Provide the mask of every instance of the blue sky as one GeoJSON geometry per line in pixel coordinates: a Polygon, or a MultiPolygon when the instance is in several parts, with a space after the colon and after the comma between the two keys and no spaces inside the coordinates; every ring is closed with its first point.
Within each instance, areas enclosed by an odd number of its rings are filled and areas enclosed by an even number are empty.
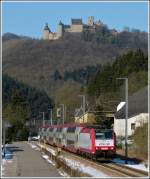
{"type": "Polygon", "coordinates": [[[59,2],[27,2],[4,2],[2,8],[2,33],[10,32],[15,33],[19,35],[25,35],[33,37],[41,38],[42,34],[42,30],[46,22],[48,22],[49,26],[52,31],[56,31],[57,23],[61,20],[65,24],[70,24],[71,18],[82,18],[84,23],[87,23],[87,17],[93,15],[96,21],[100,19],[103,23],[107,24],[109,28],[115,28],[120,31],[127,26],[131,28],[135,28],[144,31],[148,31],[148,4],[144,2],[94,2],[83,2],[85,3],[77,2],[76,3],[66,2],[67,3],[59,2]]]}

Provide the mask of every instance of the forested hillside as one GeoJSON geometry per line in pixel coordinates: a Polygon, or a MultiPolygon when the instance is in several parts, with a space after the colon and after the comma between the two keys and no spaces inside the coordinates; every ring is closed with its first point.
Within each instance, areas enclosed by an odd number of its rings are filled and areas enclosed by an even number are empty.
{"type": "Polygon", "coordinates": [[[45,92],[37,90],[37,89],[29,87],[29,86],[19,82],[6,75],[3,75],[2,98],[3,96],[3,119],[9,122],[12,126],[11,131],[8,131],[11,133],[11,137],[14,139],[20,135],[20,139],[21,137],[23,138],[28,136],[28,126],[26,125],[31,125],[31,121],[33,125],[33,120],[42,120],[42,115],[39,113],[44,111],[46,115],[45,114],[45,119],[49,118],[48,117],[48,108],[53,108],[53,104],[51,99],[49,98],[45,92]]]}
{"type": "MultiPolygon", "coordinates": [[[[74,114],[75,108],[79,108],[81,105],[81,98],[78,96],[82,94],[86,95],[89,110],[112,110],[116,109],[116,106],[124,96],[124,90],[123,81],[117,81],[115,78],[125,76],[129,78],[129,93],[132,94],[147,85],[147,62],[148,64],[147,54],[148,40],[147,42],[148,35],[146,32],[142,32],[138,30],[125,30],[114,35],[110,32],[112,31],[105,26],[95,33],[87,32],[76,34],[71,34],[65,33],[62,39],[54,41],[50,41],[35,39],[8,34],[4,35],[3,42],[3,74],[6,74],[32,87],[31,89],[36,89],[33,93],[33,95],[25,94],[34,97],[29,100],[31,101],[35,101],[36,97],[41,101],[35,102],[35,106],[32,103],[31,108],[34,106],[38,112],[43,110],[38,108],[47,101],[47,97],[42,97],[38,98],[38,96],[41,96],[36,90],[44,91],[49,97],[53,98],[56,107],[63,103],[66,105],[66,122],[74,122],[74,114]]],[[[32,112],[33,114],[37,112],[32,112]]]]}
{"type": "MultiPolygon", "coordinates": [[[[139,49],[135,52],[131,51],[117,58],[115,62],[113,64],[109,64],[109,63],[105,65],[101,68],[100,69],[94,77],[92,77],[88,87],[88,94],[90,95],[94,95],[98,96],[102,93],[106,92],[110,92],[110,91],[114,92],[116,91],[118,87],[116,82],[116,78],[123,77],[127,77],[132,78],[132,84],[130,84],[129,93],[132,93],[136,91],[147,84],[148,72],[148,57],[144,55],[144,53],[139,49]]],[[[123,83],[118,83],[121,84],[123,83]]]]}
{"type": "Polygon", "coordinates": [[[56,41],[48,41],[33,39],[29,39],[21,37],[18,39],[13,37],[8,38],[8,35],[4,38],[9,40],[3,40],[3,73],[6,73],[13,77],[34,87],[45,90],[48,95],[52,95],[56,96],[55,91],[59,89],[59,87],[65,85],[66,82],[73,81],[78,82],[78,84],[86,84],[90,75],[91,76],[96,72],[99,67],[99,65],[103,65],[109,62],[110,64],[113,63],[116,58],[122,54],[127,52],[130,50],[135,50],[138,48],[142,49],[145,54],[147,54],[147,33],[139,31],[140,30],[124,31],[120,32],[116,35],[112,35],[110,30],[105,26],[94,34],[89,32],[84,32],[80,34],[65,34],[63,38],[56,41]]]}
{"type": "MultiPolygon", "coordinates": [[[[139,91],[143,91],[140,89],[145,89],[145,88],[148,84],[148,58],[139,48],[136,52],[131,51],[117,58],[115,62],[111,64],[107,64],[100,68],[100,69],[96,74],[95,76],[91,77],[87,87],[87,95],[89,96],[90,104],[93,105],[91,108],[96,109],[100,109],[105,111],[110,110],[110,111],[115,110],[116,110],[116,107],[120,101],[124,101],[125,99],[125,93],[124,88],[125,90],[124,84],[125,84],[124,80],[118,80],[116,79],[120,77],[122,78],[126,77],[128,78],[129,88],[129,96],[132,96],[135,92],[139,91]]],[[[141,96],[138,97],[142,98],[141,96]]],[[[147,101],[144,102],[147,103],[147,101]]]]}

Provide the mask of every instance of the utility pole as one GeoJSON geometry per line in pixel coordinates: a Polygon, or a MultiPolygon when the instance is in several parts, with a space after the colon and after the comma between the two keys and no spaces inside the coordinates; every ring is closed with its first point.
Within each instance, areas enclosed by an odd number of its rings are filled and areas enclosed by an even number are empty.
{"type": "Polygon", "coordinates": [[[5,120],[3,120],[3,149],[4,159],[5,157],[5,120]]]}
{"type": "Polygon", "coordinates": [[[85,110],[85,95],[79,95],[79,97],[82,97],[82,104],[83,116],[83,122],[84,124],[84,120],[85,110]]]}
{"type": "Polygon", "coordinates": [[[49,107],[48,109],[49,113],[50,123],[50,125],[53,125],[53,111],[52,107],[49,107]]]}
{"type": "Polygon", "coordinates": [[[64,123],[67,119],[67,115],[66,111],[67,109],[66,104],[64,107],[64,123]]]}
{"type": "Polygon", "coordinates": [[[38,112],[43,114],[42,115],[43,127],[45,124],[45,112],[38,112]]]}
{"type": "Polygon", "coordinates": [[[125,112],[125,162],[127,165],[128,161],[128,142],[127,144],[128,140],[128,78],[116,78],[119,80],[125,80],[125,99],[126,103],[125,112]]]}
{"type": "Polygon", "coordinates": [[[60,104],[61,107],[62,105],[62,121],[63,119],[62,124],[64,124],[65,118],[65,113],[64,115],[65,111],[65,105],[64,104],[60,104]]]}
{"type": "Polygon", "coordinates": [[[51,125],[53,125],[53,121],[52,123],[53,119],[53,115],[52,117],[53,113],[52,108],[50,110],[50,115],[51,125]]]}

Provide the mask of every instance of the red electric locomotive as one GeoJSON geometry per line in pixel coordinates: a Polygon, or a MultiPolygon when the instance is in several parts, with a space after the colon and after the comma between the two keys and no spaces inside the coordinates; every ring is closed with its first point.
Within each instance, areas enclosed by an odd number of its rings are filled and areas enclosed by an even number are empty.
{"type": "Polygon", "coordinates": [[[46,142],[50,144],[51,145],[63,148],[74,153],[83,154],[96,158],[102,156],[106,157],[115,155],[116,149],[116,137],[114,131],[111,129],[100,129],[100,127],[99,126],[83,124],[64,124],[66,125],[61,125],[45,126],[41,127],[39,131],[40,137],[41,140],[46,142]]]}
{"type": "Polygon", "coordinates": [[[106,157],[113,156],[116,152],[116,136],[113,130],[111,129],[101,129],[98,127],[95,126],[91,127],[86,127],[82,129],[79,135],[79,151],[80,153],[84,153],[88,154],[92,156],[95,156],[96,158],[102,156],[106,157]]]}

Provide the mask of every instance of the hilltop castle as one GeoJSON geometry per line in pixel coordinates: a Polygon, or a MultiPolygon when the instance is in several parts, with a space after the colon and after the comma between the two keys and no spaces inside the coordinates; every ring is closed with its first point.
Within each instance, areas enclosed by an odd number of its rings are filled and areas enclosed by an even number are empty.
{"type": "Polygon", "coordinates": [[[62,37],[65,32],[72,33],[80,33],[87,30],[93,32],[95,32],[97,28],[98,28],[104,25],[100,20],[95,22],[94,23],[94,18],[93,16],[89,16],[88,18],[88,22],[87,24],[83,24],[81,17],[80,19],[71,19],[71,25],[65,25],[60,21],[57,27],[57,32],[51,32],[50,27],[49,29],[47,22],[46,24],[43,31],[43,39],[46,40],[56,40],[62,37]]]}

